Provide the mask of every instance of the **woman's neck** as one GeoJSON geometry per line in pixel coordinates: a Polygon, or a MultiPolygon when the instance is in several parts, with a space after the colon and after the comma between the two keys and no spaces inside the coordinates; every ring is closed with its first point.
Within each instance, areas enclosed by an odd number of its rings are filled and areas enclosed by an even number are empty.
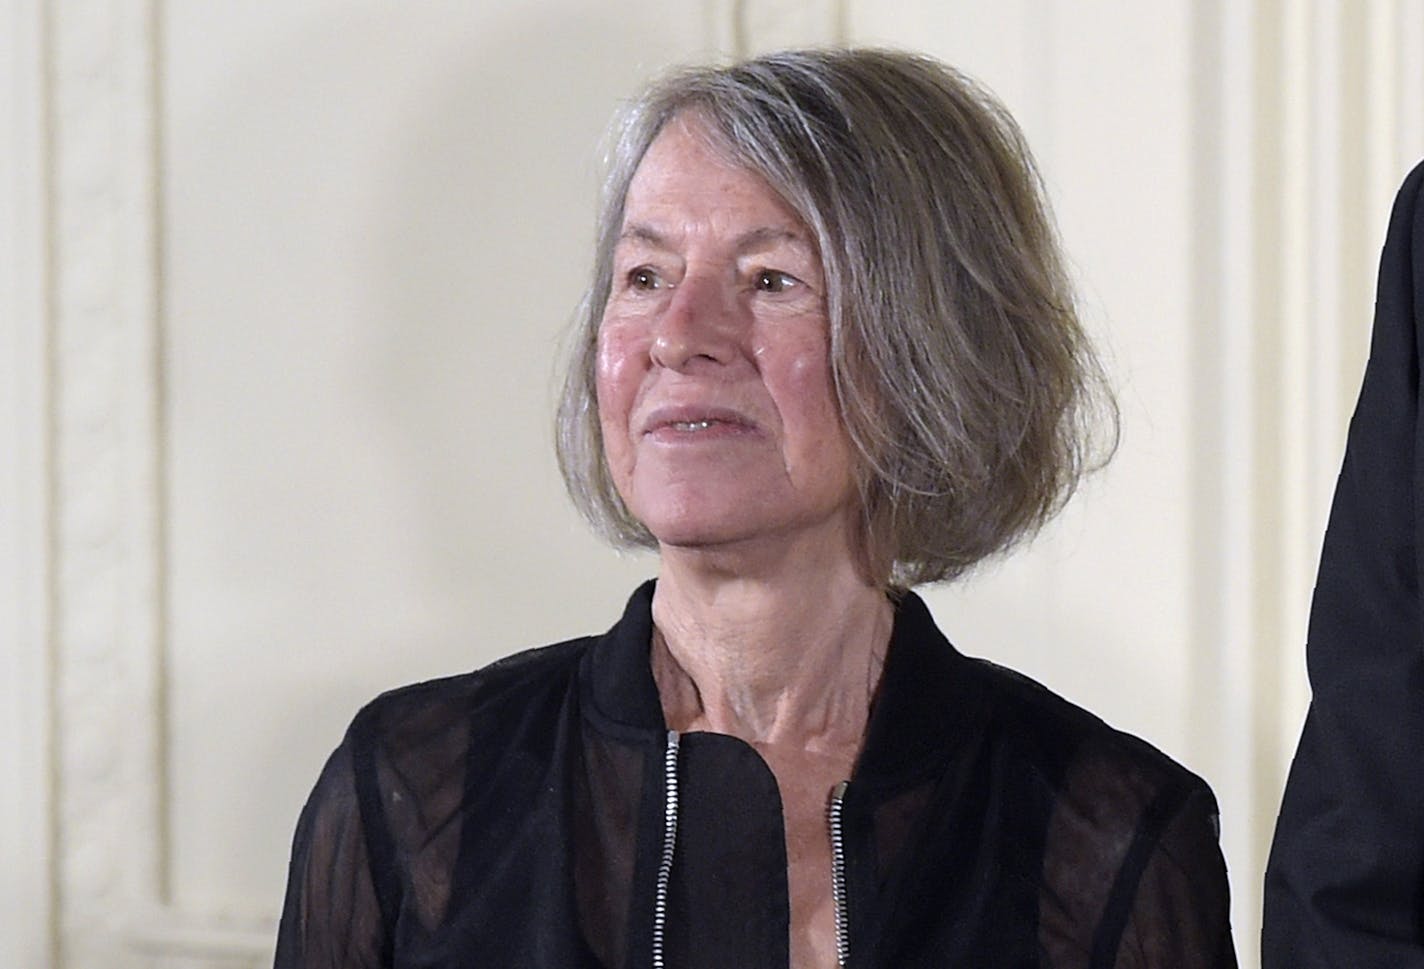
{"type": "Polygon", "coordinates": [[[858,749],[893,625],[893,607],[882,590],[866,582],[849,556],[813,557],[798,567],[762,570],[753,577],[706,567],[694,557],[666,550],[653,603],[653,670],[669,725],[678,730],[707,730],[732,735],[757,745],[789,745],[809,751],[858,749]]]}

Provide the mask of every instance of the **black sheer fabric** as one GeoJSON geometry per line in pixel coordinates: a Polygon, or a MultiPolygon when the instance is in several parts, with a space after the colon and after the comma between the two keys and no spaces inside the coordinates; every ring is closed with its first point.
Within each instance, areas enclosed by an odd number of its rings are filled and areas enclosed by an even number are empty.
{"type": "MultiPolygon", "coordinates": [[[[481,671],[388,693],[361,711],[322,774],[298,825],[276,960],[277,969],[489,967],[555,969],[648,967],[651,963],[657,871],[663,847],[665,726],[649,666],[651,582],[633,595],[623,619],[607,634],[520,654],[481,671]]],[[[1225,870],[1217,842],[1216,806],[1206,784],[1162,755],[1016,674],[956,653],[935,627],[922,602],[911,593],[901,603],[866,741],[843,800],[852,967],[1036,967],[1062,969],[1234,967],[1225,870]]],[[[788,964],[788,890],[780,799],[773,774],[752,747],[728,736],[695,732],[680,738],[678,830],[664,922],[666,964],[673,969],[784,969],[788,964]]]]}

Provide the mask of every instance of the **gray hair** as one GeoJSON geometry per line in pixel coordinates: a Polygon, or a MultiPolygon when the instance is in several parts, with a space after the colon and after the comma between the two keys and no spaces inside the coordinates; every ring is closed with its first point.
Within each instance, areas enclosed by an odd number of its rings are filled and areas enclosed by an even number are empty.
{"type": "Polygon", "coordinates": [[[687,68],[655,82],[626,110],[613,147],[599,215],[593,280],[582,303],[557,418],[558,457],[572,501],[600,533],[619,546],[656,545],[619,496],[605,464],[594,373],[599,324],[611,288],[612,260],[629,183],[650,143],[675,115],[695,114],[730,160],[763,176],[814,233],[826,275],[831,373],[838,405],[857,457],[864,570],[874,581],[901,588],[952,577],[1038,531],[1067,501],[1083,474],[1106,463],[1117,443],[1117,409],[1080,321],[1037,170],[1020,130],[1000,103],[971,79],[931,59],[901,52],[861,49],[785,51],[726,67],[687,68]]]}

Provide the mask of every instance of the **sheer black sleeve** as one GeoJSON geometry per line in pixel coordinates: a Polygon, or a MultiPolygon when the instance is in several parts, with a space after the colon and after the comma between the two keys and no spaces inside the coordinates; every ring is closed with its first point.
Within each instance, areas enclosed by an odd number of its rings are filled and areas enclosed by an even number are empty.
{"type": "Polygon", "coordinates": [[[1228,879],[1220,847],[1217,802],[1204,782],[1139,741],[1118,734],[1107,741],[1089,743],[1079,750],[1058,792],[1046,837],[1039,931],[1043,965],[1059,969],[1236,969],[1230,924],[1228,879]]]}
{"type": "Polygon", "coordinates": [[[372,872],[368,834],[359,807],[351,736],[331,755],[300,817],[293,844],[285,902],[279,930],[275,962],[276,969],[378,969],[387,965],[387,932],[372,872]]]}
{"type": "MultiPolygon", "coordinates": [[[[1233,969],[1237,965],[1229,925],[1229,891],[1225,866],[1218,844],[1217,808],[1209,791],[1198,787],[1179,799],[1173,791],[1148,806],[1120,877],[1136,881],[1130,900],[1119,916],[1110,909],[1108,918],[1123,918],[1115,959],[1109,963],[1119,969],[1233,969]]],[[[1103,939],[1112,938],[1111,926],[1104,926],[1103,939]]]]}

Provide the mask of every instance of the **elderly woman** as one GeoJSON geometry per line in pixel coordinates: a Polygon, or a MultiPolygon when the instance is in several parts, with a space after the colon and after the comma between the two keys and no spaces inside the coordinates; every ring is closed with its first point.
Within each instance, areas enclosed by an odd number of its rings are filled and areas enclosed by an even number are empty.
{"type": "Polygon", "coordinates": [[[1093,433],[1093,415],[1113,412],[1079,323],[1031,160],[1012,119],[967,79],[928,59],[873,50],[783,53],[724,68],[683,71],[653,86],[630,110],[613,153],[591,286],[559,416],[560,459],[575,503],[614,542],[656,548],[660,567],[609,632],[516,655],[477,672],[389,693],[362,710],[325,768],[298,827],[276,961],[281,969],[353,967],[966,967],[1218,967],[1234,965],[1214,800],[1204,783],[1163,755],[1020,676],[954,651],[909,586],[953,577],[1033,531],[1058,509],[1113,436],[1093,433]]]}

